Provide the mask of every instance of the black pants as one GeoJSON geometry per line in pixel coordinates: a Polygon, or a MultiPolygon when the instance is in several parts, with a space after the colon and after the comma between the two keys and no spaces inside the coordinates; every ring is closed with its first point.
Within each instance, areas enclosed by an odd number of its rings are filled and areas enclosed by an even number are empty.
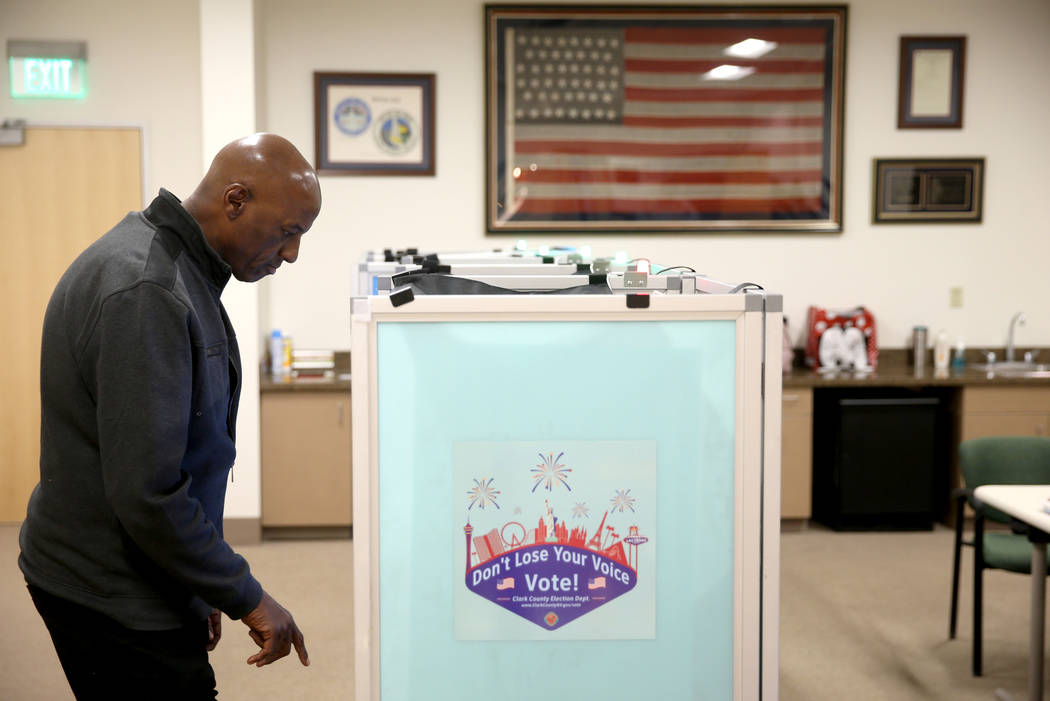
{"type": "Polygon", "coordinates": [[[128,629],[107,616],[50,594],[30,584],[29,590],[35,605],[46,625],[71,688],[78,701],[157,701],[164,700],[193,701],[217,698],[214,673],[208,661],[208,623],[204,621],[173,630],[143,631],[128,629]]]}

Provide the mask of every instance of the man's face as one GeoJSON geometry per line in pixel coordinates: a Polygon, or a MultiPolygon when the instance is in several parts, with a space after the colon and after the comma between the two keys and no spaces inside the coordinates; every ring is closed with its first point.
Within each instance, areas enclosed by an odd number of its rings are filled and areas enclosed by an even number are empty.
{"type": "Polygon", "coordinates": [[[243,282],[254,282],[274,273],[284,262],[293,263],[297,260],[301,238],[311,226],[318,213],[319,204],[315,195],[307,191],[292,192],[282,201],[266,202],[257,198],[247,203],[244,213],[232,222],[234,230],[231,243],[224,257],[232,269],[234,277],[243,282]]]}

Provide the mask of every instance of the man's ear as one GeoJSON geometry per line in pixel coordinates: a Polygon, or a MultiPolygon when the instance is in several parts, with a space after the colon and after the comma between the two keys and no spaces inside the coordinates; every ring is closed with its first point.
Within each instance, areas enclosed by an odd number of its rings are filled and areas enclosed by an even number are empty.
{"type": "Polygon", "coordinates": [[[224,211],[229,220],[235,219],[241,215],[244,211],[245,205],[251,200],[251,193],[247,186],[240,183],[232,183],[224,189],[224,211]]]}

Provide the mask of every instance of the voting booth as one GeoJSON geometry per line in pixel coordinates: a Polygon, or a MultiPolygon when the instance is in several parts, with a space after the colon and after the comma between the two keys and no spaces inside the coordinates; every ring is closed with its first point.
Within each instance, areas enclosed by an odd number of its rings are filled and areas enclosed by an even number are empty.
{"type": "MultiPolygon", "coordinates": [[[[425,293],[375,294],[354,299],[352,315],[355,698],[359,701],[459,700],[478,694],[521,701],[574,698],[749,701],[777,699],[778,577],[782,299],[752,285],[734,286],[701,279],[614,278],[629,271],[608,273],[605,294],[459,294],[425,293]]],[[[393,293],[409,289],[419,277],[380,280],[393,293]]],[[[599,285],[589,273],[585,285],[599,285]]]]}

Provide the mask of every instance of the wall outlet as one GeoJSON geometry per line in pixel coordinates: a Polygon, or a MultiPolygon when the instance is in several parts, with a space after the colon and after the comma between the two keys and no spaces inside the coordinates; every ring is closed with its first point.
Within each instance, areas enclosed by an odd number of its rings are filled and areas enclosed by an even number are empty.
{"type": "Polygon", "coordinates": [[[949,291],[949,306],[952,308],[961,308],[963,305],[963,287],[951,287],[949,291]]]}

